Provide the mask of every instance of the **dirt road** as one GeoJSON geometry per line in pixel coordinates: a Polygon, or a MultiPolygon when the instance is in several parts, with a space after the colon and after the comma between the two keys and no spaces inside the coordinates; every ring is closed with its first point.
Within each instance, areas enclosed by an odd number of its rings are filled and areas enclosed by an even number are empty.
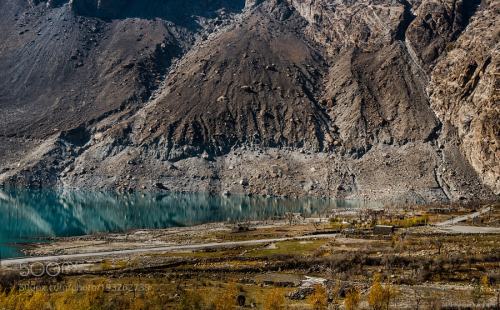
{"type": "Polygon", "coordinates": [[[127,250],[111,251],[87,253],[49,256],[33,257],[20,258],[4,260],[0,262],[0,267],[14,266],[18,264],[26,264],[38,262],[63,261],[67,261],[85,258],[94,258],[101,257],[118,256],[134,254],[143,254],[163,252],[169,252],[187,250],[197,250],[215,248],[219,248],[240,246],[244,246],[262,244],[285,241],[294,240],[320,239],[329,238],[333,238],[337,236],[337,234],[321,234],[317,235],[309,235],[296,237],[282,238],[264,239],[215,243],[208,243],[189,245],[182,245],[159,247],[131,249],[127,250]]]}
{"type": "Polygon", "coordinates": [[[491,207],[487,207],[475,212],[467,215],[456,217],[446,221],[435,224],[435,226],[441,227],[444,226],[449,226],[454,225],[467,220],[476,218],[482,215],[491,211],[492,209],[491,207]]]}

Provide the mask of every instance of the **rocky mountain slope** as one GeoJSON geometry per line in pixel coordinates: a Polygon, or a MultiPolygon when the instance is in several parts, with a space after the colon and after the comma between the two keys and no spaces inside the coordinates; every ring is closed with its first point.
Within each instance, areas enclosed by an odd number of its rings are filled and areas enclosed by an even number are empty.
{"type": "Polygon", "coordinates": [[[0,183],[12,185],[91,188],[95,189],[200,191],[299,196],[406,200],[424,202],[456,200],[497,199],[500,194],[498,76],[500,0],[399,0],[351,0],[177,1],[64,0],[44,1],[5,0],[0,5],[0,89],[0,183]]]}

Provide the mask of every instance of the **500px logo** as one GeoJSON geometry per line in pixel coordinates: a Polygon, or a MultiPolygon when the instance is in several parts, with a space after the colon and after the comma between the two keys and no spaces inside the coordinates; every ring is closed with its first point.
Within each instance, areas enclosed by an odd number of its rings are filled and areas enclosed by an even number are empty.
{"type": "Polygon", "coordinates": [[[74,264],[66,262],[62,263],[52,262],[46,263],[38,262],[27,264],[20,264],[19,266],[20,276],[25,277],[42,277],[46,275],[52,277],[57,277],[65,270],[72,267],[74,264]]]}

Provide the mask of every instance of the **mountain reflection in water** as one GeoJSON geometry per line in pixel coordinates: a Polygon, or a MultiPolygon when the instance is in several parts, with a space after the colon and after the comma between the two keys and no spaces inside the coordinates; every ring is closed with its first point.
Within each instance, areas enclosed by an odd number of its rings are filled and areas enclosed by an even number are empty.
{"type": "Polygon", "coordinates": [[[309,216],[323,215],[335,208],[349,208],[365,206],[362,202],[310,198],[292,199],[237,196],[212,196],[207,194],[155,193],[147,194],[139,193],[127,194],[102,192],[29,190],[0,191],[0,250],[1,258],[15,257],[22,255],[16,245],[39,242],[45,238],[75,236],[111,232],[123,232],[136,229],[148,229],[190,226],[214,222],[231,222],[251,220],[263,220],[281,217],[288,212],[294,212],[309,216]]]}

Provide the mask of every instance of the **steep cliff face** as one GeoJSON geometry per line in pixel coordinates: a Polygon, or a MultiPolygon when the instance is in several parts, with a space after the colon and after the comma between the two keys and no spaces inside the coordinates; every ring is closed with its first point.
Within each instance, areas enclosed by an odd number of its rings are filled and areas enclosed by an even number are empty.
{"type": "Polygon", "coordinates": [[[409,11],[409,4],[393,1],[347,1],[339,0],[331,2],[308,0],[289,0],[290,5],[308,22],[305,32],[324,47],[329,57],[330,67],[324,81],[325,88],[322,97],[333,123],[338,127],[346,152],[353,154],[362,154],[376,144],[401,145],[411,141],[425,141],[430,139],[439,124],[428,104],[424,89],[426,84],[418,65],[412,57],[403,43],[406,31],[414,18],[409,11]]]}
{"type": "Polygon", "coordinates": [[[352,0],[182,1],[124,1],[112,0],[32,1],[8,0],[0,4],[2,33],[0,47],[0,106],[1,110],[0,183],[39,186],[85,187],[113,189],[151,189],[158,184],[169,189],[218,192],[230,191],[260,194],[311,195],[377,199],[396,198],[423,201],[470,199],[491,199],[498,186],[498,130],[495,77],[498,7],[495,2],[478,3],[473,0],[423,1],[352,0]],[[472,113],[480,113],[465,126],[460,119],[472,113]],[[489,34],[479,39],[481,31],[489,34]]]}
{"type": "Polygon", "coordinates": [[[411,24],[407,32],[406,40],[407,44],[411,45],[422,62],[427,72],[430,72],[431,68],[439,57],[448,49],[452,48],[454,42],[469,23],[470,18],[474,15],[480,3],[480,0],[449,0],[445,1],[425,0],[414,10],[415,19],[411,24]]]}
{"type": "Polygon", "coordinates": [[[500,79],[499,75],[500,53],[500,1],[484,1],[481,9],[473,18],[467,29],[456,42],[451,45],[450,50],[438,63],[433,71],[432,78],[429,88],[432,106],[442,120],[452,128],[456,128],[460,143],[460,148],[484,182],[498,194],[500,193],[500,152],[499,147],[500,119],[500,79]]]}

